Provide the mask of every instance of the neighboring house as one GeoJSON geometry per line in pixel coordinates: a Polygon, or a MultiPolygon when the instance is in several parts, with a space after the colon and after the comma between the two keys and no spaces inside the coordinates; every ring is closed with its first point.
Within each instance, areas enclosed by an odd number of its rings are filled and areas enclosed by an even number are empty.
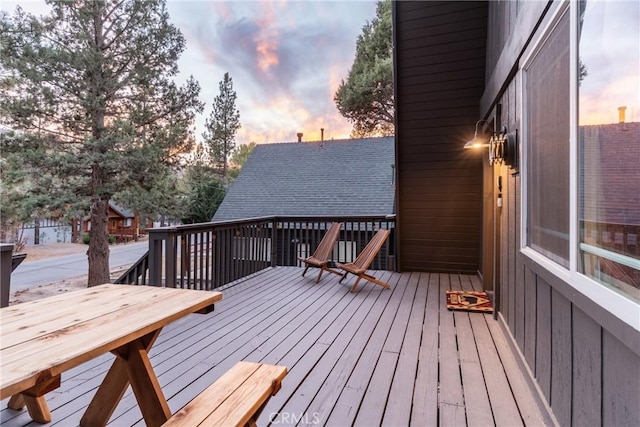
{"type": "MultiPolygon", "coordinates": [[[[324,229],[326,225],[320,221],[322,216],[384,216],[394,214],[395,187],[394,182],[394,137],[269,144],[257,145],[214,216],[213,221],[235,220],[265,216],[319,218],[318,222],[312,222],[308,227],[324,229]]],[[[334,258],[344,262],[352,261],[371,235],[371,231],[351,223],[345,223],[336,247],[334,258]]],[[[291,254],[288,262],[292,265],[297,264],[297,258],[309,255],[317,245],[317,237],[322,235],[314,232],[309,238],[292,242],[284,236],[288,227],[294,226],[284,221],[277,230],[283,237],[277,239],[279,243],[277,250],[291,254]],[[296,247],[286,248],[282,245],[292,245],[296,247]]],[[[272,248],[268,247],[264,251],[269,254],[272,248]]],[[[243,244],[256,244],[246,240],[243,244]]]]}
{"type": "Polygon", "coordinates": [[[237,177],[229,189],[228,193],[213,218],[214,221],[258,217],[271,215],[286,216],[305,216],[388,215],[394,213],[394,137],[269,144],[258,144],[237,177]]]}
{"type": "Polygon", "coordinates": [[[498,320],[508,331],[531,380],[531,385],[561,425],[640,425],[640,296],[637,216],[640,208],[639,58],[639,2],[586,1],[574,2],[542,1],[474,2],[394,2],[394,60],[396,112],[397,218],[397,265],[400,271],[480,272],[486,289],[492,292],[498,320]],[[487,139],[504,128],[517,137],[516,165],[489,164],[487,150],[476,152],[462,148],[471,138],[480,119],[479,135],[487,139]]]}
{"type": "MultiPolygon", "coordinates": [[[[151,223],[141,223],[139,215],[135,212],[129,209],[123,207],[113,201],[109,201],[108,212],[108,234],[125,241],[133,239],[137,240],[140,234],[142,234],[146,228],[150,228],[154,225],[151,223]]],[[[91,229],[91,222],[88,215],[82,219],[81,226],[81,234],[88,233],[91,229]]]]}
{"type": "Polygon", "coordinates": [[[32,245],[54,243],[64,243],[72,241],[72,226],[69,222],[60,220],[59,218],[40,218],[27,223],[23,224],[21,235],[26,245],[32,245]]]}

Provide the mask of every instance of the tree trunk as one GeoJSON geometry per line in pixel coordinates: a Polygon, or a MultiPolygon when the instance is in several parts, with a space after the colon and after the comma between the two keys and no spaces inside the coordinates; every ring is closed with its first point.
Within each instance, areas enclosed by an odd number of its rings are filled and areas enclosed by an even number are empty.
{"type": "Polygon", "coordinates": [[[38,245],[40,243],[39,239],[40,235],[40,223],[39,218],[35,218],[34,221],[34,245],[38,245]]]}
{"type": "Polygon", "coordinates": [[[88,271],[88,286],[91,287],[110,282],[109,258],[108,225],[108,200],[98,199],[92,203],[90,217],[91,225],[89,247],[87,252],[89,268],[88,271]]]}

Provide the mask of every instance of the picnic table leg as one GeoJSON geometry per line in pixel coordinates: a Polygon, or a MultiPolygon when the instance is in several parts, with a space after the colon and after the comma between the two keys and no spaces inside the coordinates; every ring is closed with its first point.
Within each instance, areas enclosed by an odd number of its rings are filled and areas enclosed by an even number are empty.
{"type": "MultiPolygon", "coordinates": [[[[88,407],[80,422],[81,427],[103,426],[106,425],[125,392],[130,382],[130,346],[133,346],[137,352],[143,351],[147,359],[146,354],[152,346],[161,331],[157,330],[135,341],[113,351],[117,356],[103,381],[88,407]]],[[[144,413],[146,425],[152,426],[148,420],[144,413]]],[[[151,375],[155,380],[155,375],[151,370],[151,375]]],[[[138,359],[142,356],[134,356],[133,359],[138,359]]],[[[134,388],[134,393],[136,393],[137,384],[134,388]]]]}
{"type": "Polygon", "coordinates": [[[171,412],[154,372],[146,350],[139,341],[135,341],[129,345],[129,350],[127,368],[132,388],[144,418],[146,425],[150,427],[158,426],[159,427],[167,421],[171,416],[171,412]]]}

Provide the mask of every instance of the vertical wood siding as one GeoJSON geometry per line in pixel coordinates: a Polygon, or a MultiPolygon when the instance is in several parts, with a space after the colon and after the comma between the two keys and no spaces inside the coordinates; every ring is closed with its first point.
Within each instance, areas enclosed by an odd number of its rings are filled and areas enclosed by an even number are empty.
{"type": "Polygon", "coordinates": [[[473,137],[474,126],[479,117],[479,102],[484,86],[487,4],[483,2],[403,2],[394,2],[396,56],[395,63],[397,122],[396,134],[398,183],[399,267],[401,271],[477,272],[479,266],[480,243],[482,176],[481,159],[476,154],[462,148],[465,142],[473,137]]]}
{"type": "MultiPolygon", "coordinates": [[[[613,316],[608,316],[606,321],[596,321],[597,304],[580,297],[574,289],[520,253],[521,192],[522,188],[521,176],[504,166],[495,166],[494,177],[501,176],[503,181],[503,207],[496,212],[500,240],[499,269],[498,277],[501,315],[543,395],[560,425],[640,425],[640,359],[638,342],[631,342],[612,332],[621,329],[613,316]]],[[[541,17],[518,17],[517,12],[530,14],[534,10],[543,13],[547,9],[519,2],[490,2],[488,16],[487,76],[495,74],[492,66],[498,66],[498,57],[503,68],[507,62],[502,49],[508,44],[512,49],[515,44],[509,37],[527,39],[527,35],[513,34],[517,29],[512,25],[518,19],[533,23],[541,17]]],[[[504,88],[494,103],[502,104],[501,125],[506,125],[510,131],[521,128],[522,124],[519,114],[519,73],[509,80],[497,85],[504,88]]],[[[519,55],[514,55],[511,62],[517,63],[519,55]]],[[[484,203],[495,203],[491,200],[484,203]]]]}
{"type": "Polygon", "coordinates": [[[602,346],[601,330],[600,326],[581,310],[574,307],[572,311],[573,317],[573,347],[582,349],[573,353],[572,368],[573,384],[575,392],[572,413],[573,424],[577,426],[592,426],[601,425],[602,418],[600,400],[600,391],[602,387],[602,356],[601,352],[602,346]]]}
{"type": "MultiPolygon", "coordinates": [[[[487,159],[459,149],[473,135],[473,127],[480,114],[487,117],[498,103],[502,106],[497,126],[507,125],[509,132],[521,128],[518,64],[520,56],[549,9],[551,2],[492,1],[487,4],[474,2],[394,2],[397,123],[397,143],[399,254],[400,270],[475,271],[479,260],[482,190],[481,162],[487,159]]],[[[522,176],[503,166],[494,166],[493,178],[503,177],[503,207],[495,210],[498,238],[497,270],[498,300],[500,314],[541,392],[560,425],[640,425],[640,339],[637,333],[563,281],[520,253],[520,237],[522,176]]],[[[483,202],[495,205],[495,198],[483,202]]],[[[484,192],[492,197],[498,192],[484,192]]]]}

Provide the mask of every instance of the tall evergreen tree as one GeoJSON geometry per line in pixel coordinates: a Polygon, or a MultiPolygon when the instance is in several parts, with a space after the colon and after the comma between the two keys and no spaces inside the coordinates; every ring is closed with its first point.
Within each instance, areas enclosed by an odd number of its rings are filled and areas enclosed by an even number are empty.
{"type": "Polygon", "coordinates": [[[230,175],[232,179],[236,179],[241,170],[256,146],[256,142],[252,142],[248,144],[242,144],[235,149],[232,154],[231,159],[231,166],[230,175]]]}
{"type": "Polygon", "coordinates": [[[224,183],[228,185],[228,164],[229,158],[235,147],[235,136],[237,131],[241,126],[239,118],[240,116],[235,104],[237,96],[233,88],[233,80],[226,72],[223,79],[219,84],[220,94],[214,98],[211,116],[205,120],[205,130],[202,135],[205,143],[208,148],[209,154],[215,168],[221,169],[224,183]]]}
{"type": "Polygon", "coordinates": [[[334,96],[334,100],[340,113],[353,123],[352,136],[359,137],[374,135],[393,135],[395,130],[395,111],[393,93],[392,25],[391,0],[382,0],[377,3],[376,17],[372,21],[365,24],[356,43],[356,55],[346,81],[342,81],[334,96]]]}
{"type": "Polygon", "coordinates": [[[226,193],[226,189],[215,169],[211,167],[202,144],[198,144],[195,151],[192,159],[186,169],[185,175],[182,181],[184,194],[184,210],[181,219],[184,224],[208,222],[211,221],[213,216],[222,202],[226,193]]]}
{"type": "Polygon", "coordinates": [[[3,13],[0,17],[0,62],[3,72],[0,76],[0,121],[15,132],[3,141],[3,152],[18,153],[26,164],[38,172],[29,177],[33,190],[48,195],[50,206],[90,213],[91,235],[88,253],[90,286],[109,282],[108,201],[124,189],[136,188],[140,192],[153,192],[157,177],[166,177],[170,167],[179,161],[179,154],[190,150],[190,135],[194,117],[203,107],[198,99],[199,85],[191,78],[182,86],[177,86],[172,79],[178,72],[177,59],[185,47],[185,40],[178,29],[170,23],[164,0],[81,0],[75,1],[47,0],[52,12],[48,16],[37,17],[17,8],[13,16],[3,13]]]}
{"type": "Polygon", "coordinates": [[[231,158],[231,162],[234,167],[238,168],[242,168],[252,153],[256,146],[256,142],[251,142],[247,144],[242,144],[233,151],[231,158]]]}

